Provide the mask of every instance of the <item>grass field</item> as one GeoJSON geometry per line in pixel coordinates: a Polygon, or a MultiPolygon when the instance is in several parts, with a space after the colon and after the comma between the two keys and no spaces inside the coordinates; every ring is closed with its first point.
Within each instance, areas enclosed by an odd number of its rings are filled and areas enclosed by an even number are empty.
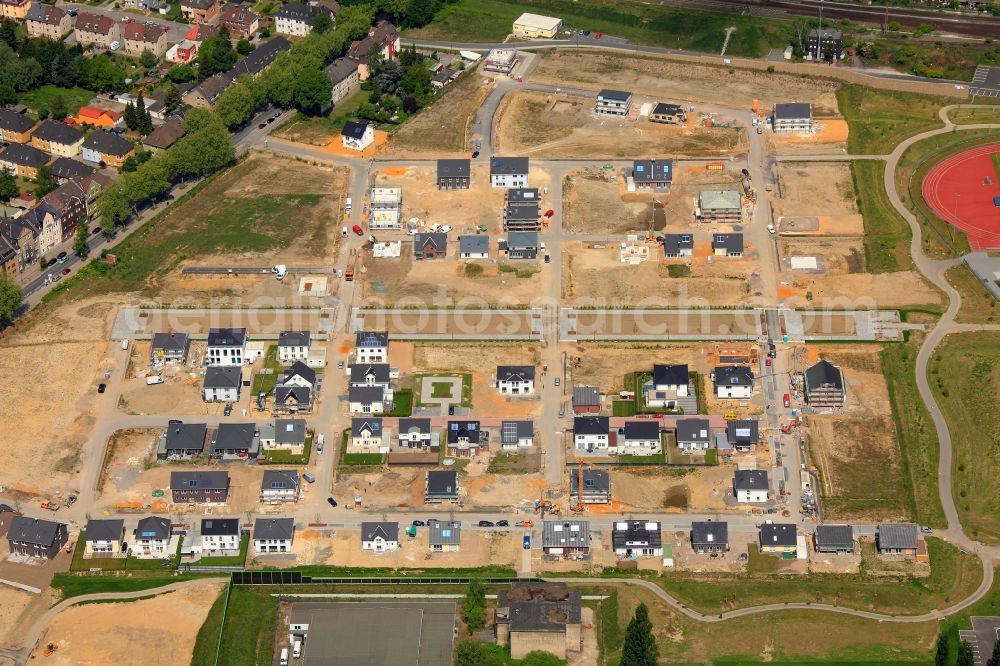
{"type": "Polygon", "coordinates": [[[218,574],[174,574],[173,569],[160,571],[144,571],[134,572],[128,577],[116,575],[93,575],[62,573],[57,573],[52,580],[51,587],[60,592],[62,599],[96,593],[121,593],[152,589],[178,582],[200,578],[211,577],[218,574]]]}
{"type": "Polygon", "coordinates": [[[219,633],[221,629],[227,598],[227,594],[223,593],[215,601],[197,635],[192,658],[191,666],[216,666],[216,653],[218,646],[219,633]]]}
{"type": "Polygon", "coordinates": [[[875,273],[890,272],[908,269],[912,263],[909,254],[909,244],[912,237],[910,227],[899,215],[888,200],[883,182],[885,163],[880,161],[852,161],[851,166],[852,178],[857,196],[857,204],[864,221],[865,236],[864,241],[866,265],[869,271],[875,273]]]}
{"type": "Polygon", "coordinates": [[[948,281],[960,294],[962,301],[961,307],[956,317],[956,321],[963,323],[996,323],[1000,317],[1000,309],[996,300],[967,265],[963,263],[953,267],[946,272],[945,276],[948,281]]]}
{"type": "Polygon", "coordinates": [[[283,369],[277,357],[277,345],[269,345],[263,359],[261,369],[269,372],[258,372],[254,374],[252,381],[251,395],[255,398],[262,392],[266,395],[270,395],[274,389],[278,377],[283,369]]]}
{"type": "Polygon", "coordinates": [[[499,41],[511,32],[513,20],[524,12],[560,17],[567,27],[597,31],[627,38],[630,42],[716,53],[721,51],[727,27],[736,27],[725,52],[730,55],[763,56],[772,48],[784,47],[792,36],[789,24],[772,18],[752,17],[731,13],[713,13],[686,8],[682,9],[634,0],[591,0],[587,2],[568,0],[460,0],[442,8],[427,27],[406,32],[404,37],[465,41],[499,41]]]}
{"type": "MultiPolygon", "coordinates": [[[[254,664],[265,665],[273,663],[273,641],[277,622],[278,600],[270,595],[271,589],[239,586],[231,586],[223,629],[217,664],[254,664]]],[[[205,641],[199,640],[196,644],[194,663],[207,663],[199,653],[199,647],[205,652],[210,646],[213,658],[216,645],[206,636],[205,641]]],[[[214,605],[208,619],[213,621],[214,605]]]]}
{"type": "Polygon", "coordinates": [[[955,109],[949,112],[949,119],[956,124],[971,124],[994,123],[1000,123],[1000,104],[991,108],[963,108],[955,109]]]}
{"type": "Polygon", "coordinates": [[[891,152],[896,145],[906,138],[924,131],[943,126],[938,114],[939,108],[951,102],[940,98],[912,93],[878,90],[858,85],[844,85],[837,90],[838,107],[849,124],[848,151],[855,154],[886,154],[891,152]]]}
{"type": "Polygon", "coordinates": [[[949,426],[953,448],[953,495],[963,525],[974,538],[993,543],[1000,542],[1000,508],[995,470],[1000,463],[1000,334],[983,332],[949,336],[935,352],[930,364],[929,379],[949,426]]]}
{"type": "Polygon", "coordinates": [[[51,110],[53,102],[57,97],[63,99],[65,109],[73,116],[81,106],[87,105],[97,94],[92,91],[80,88],[63,88],[52,85],[45,85],[23,94],[21,101],[31,109],[36,110],[41,107],[47,110],[51,110]]]}
{"type": "Polygon", "coordinates": [[[263,462],[266,464],[285,465],[307,465],[309,461],[311,454],[313,442],[313,435],[311,431],[307,431],[306,437],[302,454],[294,454],[286,449],[281,449],[269,450],[264,453],[264,458],[263,462]]]}
{"type": "Polygon", "coordinates": [[[430,104],[408,119],[389,138],[389,149],[393,151],[433,152],[435,153],[472,151],[473,123],[475,114],[491,88],[484,78],[469,72],[439,91],[430,104]]]}

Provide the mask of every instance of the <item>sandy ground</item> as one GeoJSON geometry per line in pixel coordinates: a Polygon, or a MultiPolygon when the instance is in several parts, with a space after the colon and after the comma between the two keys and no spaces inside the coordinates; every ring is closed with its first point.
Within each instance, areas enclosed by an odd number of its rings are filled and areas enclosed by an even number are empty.
{"type": "Polygon", "coordinates": [[[746,563],[739,560],[739,555],[747,553],[748,545],[757,541],[757,535],[752,533],[735,532],[731,528],[729,532],[730,548],[729,552],[714,557],[706,554],[698,554],[693,551],[690,544],[690,532],[680,531],[669,533],[664,533],[664,543],[672,542],[674,548],[673,552],[675,569],[699,573],[706,572],[743,572],[746,568],[746,563]]]}
{"type": "Polygon", "coordinates": [[[855,193],[849,165],[836,163],[809,164],[808,167],[791,163],[779,163],[777,167],[781,198],[776,197],[778,191],[772,192],[777,216],[818,216],[823,215],[833,217],[858,215],[855,193]]]}
{"type": "Polygon", "coordinates": [[[149,599],[125,603],[91,604],[73,607],[62,612],[52,621],[39,643],[40,647],[52,641],[59,644],[59,650],[44,660],[46,664],[62,665],[97,664],[190,664],[197,633],[223,586],[217,583],[204,583],[149,599]]]}
{"type": "Polygon", "coordinates": [[[700,156],[738,153],[747,150],[746,134],[739,128],[709,127],[697,126],[697,118],[690,118],[687,126],[651,123],[636,117],[642,102],[651,100],[632,100],[635,111],[632,117],[624,119],[600,117],[593,114],[593,100],[567,95],[517,91],[506,96],[498,111],[499,120],[495,130],[495,148],[498,153],[548,157],[554,156],[596,158],[627,157],[631,158],[654,157],[666,154],[700,156]]]}
{"type": "MultiPolygon", "coordinates": [[[[865,270],[865,262],[863,240],[859,238],[781,237],[778,242],[780,258],[792,257],[813,256],[820,257],[818,265],[822,265],[827,276],[839,276],[847,274],[863,274],[865,270]]],[[[808,274],[810,271],[790,271],[792,275],[808,274]]]]}
{"type": "Polygon", "coordinates": [[[898,271],[898,272],[874,274],[868,273],[856,273],[844,275],[821,276],[784,274],[782,285],[778,290],[779,297],[803,307],[807,306],[806,293],[812,291],[814,299],[810,307],[821,307],[828,306],[848,308],[863,307],[877,307],[888,308],[912,305],[937,305],[943,302],[943,296],[916,271],[898,271]],[[786,279],[789,275],[793,276],[793,282],[786,279]]]}
{"type": "Polygon", "coordinates": [[[147,463],[155,459],[157,440],[161,433],[162,429],[135,429],[116,432],[108,441],[104,466],[97,490],[107,489],[108,494],[117,494],[127,492],[137,480],[147,463]]]}
{"type": "Polygon", "coordinates": [[[293,548],[299,563],[360,567],[436,567],[467,567],[482,566],[487,563],[502,566],[512,566],[520,559],[521,539],[520,531],[486,533],[478,530],[462,530],[460,551],[444,553],[433,553],[428,549],[428,528],[418,528],[416,538],[406,537],[402,530],[407,526],[401,525],[401,547],[396,551],[378,554],[362,550],[359,532],[355,530],[336,532],[331,535],[314,530],[307,530],[297,533],[293,548]]]}
{"type": "Polygon", "coordinates": [[[608,394],[616,393],[623,389],[623,377],[625,373],[635,371],[651,371],[654,364],[686,363],[692,371],[705,372],[710,368],[709,355],[713,346],[709,343],[671,344],[658,345],[637,343],[621,346],[616,343],[608,344],[573,344],[566,349],[572,363],[572,376],[575,385],[590,385],[600,387],[602,391],[608,394]]]}
{"type": "Polygon", "coordinates": [[[390,137],[385,151],[395,156],[432,153],[436,156],[472,150],[471,142],[474,130],[472,123],[476,112],[491,89],[492,78],[480,76],[476,71],[467,71],[456,81],[436,93],[437,99],[427,109],[408,121],[390,137]]]}
{"type": "Polygon", "coordinates": [[[396,507],[422,506],[425,481],[425,471],[413,469],[394,469],[387,472],[371,474],[339,474],[332,490],[334,496],[344,498],[345,502],[359,495],[362,499],[362,506],[366,509],[384,509],[396,507]]]}
{"type": "Polygon", "coordinates": [[[741,176],[738,169],[727,169],[720,171],[709,171],[699,165],[676,164],[674,176],[670,191],[666,196],[658,194],[656,198],[662,204],[667,226],[665,230],[672,233],[688,231],[701,226],[724,232],[726,225],[716,224],[709,225],[695,221],[694,215],[697,204],[698,195],[701,190],[718,190],[739,189],[741,176]]]}
{"type": "Polygon", "coordinates": [[[19,628],[31,621],[21,616],[26,610],[38,596],[4,585],[0,585],[0,644],[5,645],[19,642],[20,635],[19,628]]]}
{"type": "Polygon", "coordinates": [[[465,484],[468,501],[475,506],[488,507],[530,507],[534,501],[538,500],[541,491],[545,486],[545,481],[542,474],[515,474],[505,475],[484,474],[477,476],[471,476],[465,480],[465,484]]]}
{"type": "Polygon", "coordinates": [[[849,131],[847,121],[838,117],[814,117],[815,132],[803,134],[765,131],[771,152],[778,154],[820,154],[827,155],[833,153],[846,152],[846,148],[849,131]]]}
{"type": "MultiPolygon", "coordinates": [[[[586,171],[572,172],[567,177],[567,183],[564,187],[563,218],[562,227],[564,232],[575,234],[600,234],[645,233],[653,217],[652,196],[631,196],[629,201],[622,200],[625,193],[625,183],[620,174],[614,171],[586,171]]],[[[661,230],[664,225],[664,216],[659,214],[654,222],[654,229],[661,230]]]]}
{"type": "MultiPolygon", "coordinates": [[[[259,511],[259,495],[263,467],[252,467],[239,463],[227,465],[212,465],[180,463],[158,463],[150,468],[135,472],[126,472],[133,482],[119,490],[114,483],[106,485],[100,500],[101,505],[111,510],[143,510],[143,505],[152,504],[146,511],[154,513],[191,514],[239,515],[246,511],[259,511]],[[207,508],[200,505],[174,504],[170,501],[169,484],[171,471],[202,470],[206,469],[227,471],[230,476],[231,489],[228,502],[225,506],[207,508]],[[151,496],[154,489],[161,489],[165,491],[164,497],[158,499],[151,496]]],[[[303,492],[309,492],[309,484],[304,484],[303,492]]]]}

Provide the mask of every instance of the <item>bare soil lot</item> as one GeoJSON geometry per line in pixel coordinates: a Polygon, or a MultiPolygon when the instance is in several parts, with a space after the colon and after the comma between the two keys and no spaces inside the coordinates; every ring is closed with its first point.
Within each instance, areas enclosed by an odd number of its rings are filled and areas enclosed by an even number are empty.
{"type": "Polygon", "coordinates": [[[567,346],[566,351],[572,360],[572,375],[574,384],[600,387],[602,391],[608,394],[616,393],[623,389],[623,375],[628,372],[641,371],[649,372],[654,364],[686,363],[692,371],[705,372],[709,370],[710,343],[674,344],[661,345],[630,343],[626,345],[596,343],[567,346]]]}
{"type": "MultiPolygon", "coordinates": [[[[619,234],[646,231],[653,216],[653,204],[649,196],[630,196],[628,200],[624,200],[625,186],[620,174],[613,171],[588,171],[569,173],[563,190],[564,194],[562,227],[564,232],[575,234],[619,234]]],[[[653,228],[663,229],[664,216],[658,215],[653,228]]]]}
{"type": "Polygon", "coordinates": [[[386,151],[396,156],[406,156],[431,152],[437,156],[447,153],[460,153],[472,151],[473,119],[478,108],[491,89],[492,78],[484,78],[474,71],[467,71],[459,79],[438,92],[436,100],[427,108],[405,122],[397,131],[390,135],[386,151]]]}
{"type": "Polygon", "coordinates": [[[821,261],[827,275],[840,275],[860,273],[865,273],[865,260],[862,238],[824,238],[810,237],[806,238],[796,237],[781,237],[778,243],[780,257],[792,257],[813,256],[822,257],[821,261]]]}
{"type": "Polygon", "coordinates": [[[804,133],[768,132],[766,136],[771,152],[778,154],[822,154],[827,155],[833,153],[846,152],[847,141],[849,132],[847,121],[839,117],[814,117],[815,131],[811,133],[804,133]]]}
{"type": "MultiPolygon", "coordinates": [[[[152,598],[133,602],[79,605],[63,611],[54,619],[41,638],[39,647],[51,642],[59,644],[59,649],[46,659],[44,663],[57,665],[158,663],[165,664],[190,664],[197,634],[215,600],[223,587],[220,583],[206,582],[152,598]],[[141,650],[141,657],[136,651],[138,646],[141,650]]],[[[40,656],[40,649],[33,655],[40,656]]]]}
{"type": "Polygon", "coordinates": [[[498,153],[540,157],[629,158],[656,157],[664,154],[701,156],[746,151],[747,144],[744,132],[737,128],[712,128],[700,127],[693,123],[689,126],[658,124],[632,118],[605,118],[594,115],[592,99],[566,95],[517,91],[508,94],[498,110],[498,119],[494,133],[494,145],[498,153]]]}
{"type": "Polygon", "coordinates": [[[520,533],[504,532],[487,533],[476,530],[462,530],[460,551],[451,553],[432,553],[428,546],[428,533],[426,528],[418,528],[416,537],[407,537],[401,533],[401,547],[396,551],[378,554],[362,550],[358,530],[339,531],[330,536],[314,530],[308,530],[298,533],[292,550],[299,556],[298,563],[325,564],[337,566],[406,568],[425,567],[473,567],[494,564],[501,566],[513,566],[521,548],[520,533]]]}
{"type": "Polygon", "coordinates": [[[943,296],[916,271],[899,271],[891,273],[858,273],[816,276],[796,276],[784,286],[778,288],[779,297],[795,300],[802,306],[807,306],[806,293],[811,291],[813,295],[812,307],[877,307],[888,308],[921,305],[933,306],[943,304],[943,296]]]}
{"type": "Polygon", "coordinates": [[[802,165],[791,163],[779,163],[777,168],[780,185],[781,199],[775,198],[775,215],[780,216],[828,216],[833,222],[846,217],[856,225],[856,235],[863,234],[862,220],[856,205],[856,196],[851,177],[850,167],[846,164],[830,163],[802,165]]]}
{"type": "MultiPolygon", "coordinates": [[[[169,484],[171,471],[200,470],[223,470],[229,473],[231,488],[228,502],[225,506],[211,507],[208,512],[221,516],[240,515],[247,511],[259,512],[259,501],[260,485],[263,469],[255,466],[251,467],[241,463],[226,465],[181,462],[171,463],[161,462],[134,475],[131,485],[119,489],[113,484],[106,484],[99,501],[102,506],[112,510],[129,511],[141,510],[147,504],[152,505],[144,511],[152,513],[188,514],[195,516],[206,513],[206,508],[199,505],[174,504],[170,501],[169,484]],[[167,491],[162,498],[154,498],[151,493],[156,489],[167,491]]],[[[308,492],[309,486],[305,484],[304,492],[308,492]]]]}
{"type": "Polygon", "coordinates": [[[98,491],[108,488],[107,493],[114,494],[126,492],[136,481],[149,462],[155,459],[156,443],[162,429],[132,429],[118,431],[112,435],[107,444],[103,469],[98,484],[98,491]]]}
{"type": "Polygon", "coordinates": [[[0,585],[0,641],[4,645],[13,644],[19,644],[23,627],[29,625],[32,619],[24,618],[25,611],[37,599],[36,595],[5,585],[0,585]]]}

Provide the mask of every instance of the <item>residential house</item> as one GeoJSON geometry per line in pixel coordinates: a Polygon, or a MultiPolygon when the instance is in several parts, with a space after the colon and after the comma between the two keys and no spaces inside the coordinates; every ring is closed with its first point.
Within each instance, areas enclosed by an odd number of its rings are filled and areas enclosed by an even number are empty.
{"type": "Polygon", "coordinates": [[[510,589],[499,590],[495,618],[496,643],[501,646],[509,645],[512,659],[523,660],[530,652],[543,651],[565,661],[568,652],[579,653],[582,645],[581,622],[581,594],[579,590],[568,588],[565,583],[515,582],[510,589]]]}
{"type": "Polygon", "coordinates": [[[515,37],[522,39],[535,39],[539,38],[550,39],[554,38],[562,30],[563,24],[562,19],[529,13],[524,13],[513,22],[512,30],[515,37]]]}
{"type": "Polygon", "coordinates": [[[76,15],[75,28],[75,39],[77,43],[85,48],[92,45],[95,49],[107,51],[111,49],[112,44],[120,45],[122,38],[122,23],[106,15],[81,11],[76,15]]]}
{"type": "Polygon", "coordinates": [[[539,231],[541,227],[541,208],[539,192],[538,188],[511,188],[506,191],[503,212],[503,227],[505,231],[539,231]]]}
{"type": "Polygon", "coordinates": [[[823,524],[817,526],[814,535],[814,546],[816,551],[822,553],[854,553],[854,547],[853,528],[849,525],[837,525],[823,524]]]}
{"type": "Polygon", "coordinates": [[[210,454],[214,457],[226,457],[257,458],[259,451],[259,440],[257,436],[257,429],[255,423],[221,423],[216,429],[211,442],[210,454]]]}
{"type": "Polygon", "coordinates": [[[616,449],[618,454],[623,455],[649,456],[662,452],[662,443],[660,434],[659,421],[647,419],[644,420],[628,420],[618,431],[618,435],[616,439],[616,449]]]}
{"type": "Polygon", "coordinates": [[[124,34],[124,51],[126,55],[133,57],[140,57],[144,51],[148,50],[158,58],[163,56],[167,49],[166,26],[158,24],[143,23],[138,21],[134,21],[125,25],[124,34]]]}
{"type": "Polygon", "coordinates": [[[194,61],[198,55],[198,43],[189,39],[185,39],[169,47],[165,55],[165,59],[169,62],[177,64],[190,63],[194,61]]]}
{"type": "Polygon", "coordinates": [[[17,143],[12,143],[0,152],[0,167],[12,174],[25,179],[32,179],[37,178],[39,169],[50,161],[50,156],[46,153],[27,144],[17,143]]]}
{"type": "Polygon", "coordinates": [[[734,419],[727,421],[727,440],[730,446],[740,451],[748,451],[759,444],[759,422],[755,419],[734,419]]]}
{"type": "Polygon", "coordinates": [[[640,557],[659,557],[663,555],[661,524],[656,521],[639,520],[617,521],[613,524],[612,541],[614,552],[621,557],[633,559],[640,557]]]}
{"type": "Polygon", "coordinates": [[[181,15],[191,23],[214,24],[218,22],[220,14],[220,4],[219,0],[181,0],[181,15]]]}
{"type": "Polygon", "coordinates": [[[275,387],[275,399],[274,410],[279,413],[306,413],[311,412],[315,400],[316,384],[317,376],[315,370],[296,360],[290,368],[286,370],[278,380],[275,387]]]}
{"type": "Polygon", "coordinates": [[[246,359],[246,353],[247,333],[245,328],[211,328],[208,335],[205,362],[205,366],[242,366],[246,359]]]}
{"type": "Polygon", "coordinates": [[[303,37],[311,33],[313,21],[320,15],[330,16],[331,12],[326,8],[318,5],[291,3],[285,3],[274,16],[276,34],[303,37]]]}
{"type": "Polygon", "coordinates": [[[124,519],[95,519],[91,518],[87,522],[84,532],[84,558],[113,558],[126,556],[127,552],[122,547],[125,540],[124,519]]]}
{"type": "Polygon", "coordinates": [[[109,129],[113,129],[123,126],[124,122],[122,114],[115,111],[89,106],[83,106],[78,111],[74,119],[77,125],[89,125],[100,128],[109,129]]]}
{"type": "Polygon", "coordinates": [[[26,213],[24,217],[33,222],[40,230],[39,241],[39,251],[43,253],[60,243],[69,241],[75,237],[78,225],[87,223],[88,203],[86,193],[77,181],[69,181],[43,197],[37,206],[26,213]]]}
{"type": "Polygon", "coordinates": [[[336,59],[323,70],[332,82],[331,99],[331,104],[335,105],[352,94],[359,89],[361,79],[359,66],[357,62],[347,57],[341,57],[336,59]]]}
{"type": "Polygon", "coordinates": [[[16,21],[24,20],[33,4],[33,0],[0,0],[0,17],[16,21]]]}
{"type": "Polygon", "coordinates": [[[631,108],[632,94],[628,92],[609,89],[602,89],[597,96],[594,110],[597,115],[628,116],[631,108]]]}
{"type": "Polygon", "coordinates": [[[591,546],[589,522],[584,520],[545,520],[542,527],[542,550],[549,555],[561,555],[569,557],[589,554],[591,546]]]}
{"type": "Polygon", "coordinates": [[[712,244],[713,254],[717,256],[734,257],[739,258],[743,256],[744,252],[744,241],[742,233],[718,233],[713,235],[712,244]]]}
{"type": "Polygon", "coordinates": [[[458,472],[453,470],[433,470],[426,473],[425,491],[424,498],[425,503],[451,502],[458,503],[460,490],[458,472]]]}
{"type": "Polygon", "coordinates": [[[441,190],[464,189],[469,189],[471,177],[471,161],[468,159],[437,159],[437,187],[441,190]]]}
{"type": "MultiPolygon", "coordinates": [[[[612,499],[611,477],[607,471],[596,469],[583,469],[583,504],[610,504],[612,499]]],[[[570,475],[570,505],[578,504],[579,471],[575,469],[570,475]]]]}
{"type": "Polygon", "coordinates": [[[388,359],[388,348],[389,336],[388,332],[382,331],[360,331],[356,333],[355,346],[355,359],[357,363],[385,363],[388,359]]]}
{"type": "Polygon", "coordinates": [[[807,103],[780,103],[775,105],[772,116],[772,127],[775,132],[811,132],[813,128],[813,122],[811,104],[807,103]]]}
{"type": "Polygon", "coordinates": [[[393,551],[399,548],[399,527],[397,522],[361,522],[361,533],[362,549],[377,552],[386,552],[393,551]]]}
{"type": "Polygon", "coordinates": [[[370,75],[368,64],[370,54],[378,53],[383,60],[393,60],[400,51],[400,38],[398,32],[393,24],[385,20],[380,20],[370,28],[367,36],[363,39],[352,42],[347,52],[347,56],[359,63],[359,72],[361,81],[367,80],[370,75]]]}
{"type": "Polygon", "coordinates": [[[915,557],[918,553],[918,529],[916,525],[911,523],[882,523],[877,526],[876,545],[880,555],[908,556],[915,557]]]}
{"type": "Polygon", "coordinates": [[[463,235],[459,237],[459,246],[460,258],[465,259],[489,259],[489,237],[485,235],[463,235]]]}
{"type": "Polygon", "coordinates": [[[260,500],[265,503],[274,504],[281,502],[297,502],[301,496],[301,484],[299,472],[295,470],[265,470],[262,477],[260,492],[260,500]]]}
{"type": "Polygon", "coordinates": [[[458,521],[433,521],[428,524],[428,529],[429,549],[433,552],[458,552],[460,549],[461,535],[461,523],[458,521]]]}
{"type": "Polygon", "coordinates": [[[32,4],[25,18],[26,27],[29,36],[35,38],[42,38],[59,41],[72,30],[72,21],[68,11],[53,5],[48,5],[40,2],[32,4]]]}
{"type": "Polygon", "coordinates": [[[664,258],[671,259],[692,256],[694,243],[693,238],[693,234],[687,233],[679,234],[665,234],[663,238],[664,258]]]}
{"type": "Polygon", "coordinates": [[[0,140],[4,143],[16,143],[25,144],[30,142],[31,132],[35,125],[35,121],[30,117],[25,114],[19,113],[11,109],[0,107],[0,140]]]}
{"type": "Polygon", "coordinates": [[[150,364],[155,365],[161,363],[186,363],[190,342],[188,333],[160,333],[153,334],[151,346],[150,364]]]}
{"type": "Polygon", "coordinates": [[[207,437],[207,425],[203,423],[199,424],[185,423],[170,423],[160,440],[157,453],[158,459],[183,458],[204,454],[207,437]]]}
{"type": "Polygon", "coordinates": [[[637,190],[668,192],[672,183],[673,165],[672,160],[653,160],[637,160],[633,161],[632,181],[637,190]]]}
{"type": "Polygon", "coordinates": [[[754,377],[752,366],[736,365],[732,366],[717,366],[710,375],[714,384],[717,397],[725,399],[749,399],[753,393],[754,377]]]}
{"type": "Polygon", "coordinates": [[[183,96],[183,101],[187,104],[194,107],[210,109],[225,90],[234,82],[236,77],[230,72],[219,72],[207,78],[183,96]]]}
{"type": "Polygon", "coordinates": [[[414,258],[417,260],[432,260],[446,257],[447,253],[447,234],[439,232],[422,232],[414,235],[414,258]]]}
{"type": "Polygon", "coordinates": [[[763,470],[747,470],[739,469],[735,471],[733,488],[738,503],[766,503],[768,499],[769,486],[768,473],[763,470]]]}
{"type": "Polygon", "coordinates": [[[238,367],[209,366],[205,371],[203,382],[203,399],[207,402],[229,402],[234,403],[239,400],[242,386],[242,370],[238,367]]]}
{"type": "Polygon", "coordinates": [[[482,66],[483,71],[509,75],[517,65],[518,59],[518,53],[516,49],[492,49],[487,53],[482,66]]]}
{"type": "Polygon", "coordinates": [[[523,188],[528,186],[529,164],[529,157],[491,157],[490,164],[491,187],[516,188],[523,188]]]}
{"type": "Polygon", "coordinates": [[[278,419],[272,424],[264,424],[260,429],[260,445],[262,450],[285,450],[294,455],[300,455],[304,453],[307,436],[306,423],[304,419],[278,419]]]}
{"type": "Polygon", "coordinates": [[[534,429],[532,420],[506,420],[501,422],[501,448],[507,450],[516,449],[533,446],[534,429]]]}
{"type": "Polygon", "coordinates": [[[373,231],[385,229],[392,230],[399,230],[403,227],[401,222],[402,206],[402,189],[398,187],[373,187],[370,192],[369,201],[369,229],[373,231]]]}
{"type": "Polygon", "coordinates": [[[64,184],[71,180],[87,179],[93,177],[96,172],[94,168],[77,160],[66,157],[58,157],[48,166],[51,174],[58,184],[64,184]]]}
{"type": "Polygon", "coordinates": [[[539,244],[537,231],[510,231],[507,235],[506,248],[508,259],[536,259],[538,251],[539,244]]]}
{"type": "Polygon", "coordinates": [[[142,144],[151,152],[155,154],[164,151],[169,148],[180,138],[184,136],[185,132],[183,122],[178,118],[171,118],[142,139],[142,144]]]}
{"type": "Polygon", "coordinates": [[[195,503],[209,505],[218,505],[225,504],[228,500],[230,481],[228,473],[221,471],[172,471],[170,478],[170,490],[173,504],[195,503]]]}
{"type": "Polygon", "coordinates": [[[841,369],[823,358],[814,365],[806,369],[804,376],[804,393],[806,401],[811,407],[824,408],[843,408],[846,397],[846,385],[841,369]]]}
{"type": "Polygon", "coordinates": [[[135,144],[113,133],[102,130],[96,130],[90,134],[82,146],[82,158],[87,161],[120,169],[128,158],[135,155],[135,144]]]}
{"type": "Polygon", "coordinates": [[[707,554],[724,553],[729,551],[728,528],[728,522],[710,521],[694,521],[692,525],[690,535],[691,546],[696,554],[707,554]]]}
{"type": "Polygon", "coordinates": [[[575,386],[573,390],[572,405],[574,414],[594,414],[601,412],[602,403],[600,391],[597,387],[583,386],[575,386]]]}
{"type": "Polygon", "coordinates": [[[171,523],[168,518],[160,516],[148,516],[139,520],[133,534],[131,549],[132,555],[139,558],[168,558],[174,555],[170,548],[171,534],[171,523]]]}
{"type": "Polygon", "coordinates": [[[442,67],[441,69],[434,73],[431,79],[431,85],[433,88],[440,89],[447,85],[459,76],[461,75],[461,71],[442,67]]]}
{"type": "Polygon", "coordinates": [[[496,375],[496,389],[502,395],[528,395],[534,393],[534,386],[536,371],[534,366],[497,366],[496,375]]]}
{"type": "Polygon", "coordinates": [[[307,331],[282,331],[278,337],[277,351],[279,362],[286,365],[291,364],[297,361],[306,362],[308,361],[311,342],[311,334],[307,331]]]}
{"type": "Polygon", "coordinates": [[[808,35],[807,59],[831,61],[843,57],[843,32],[836,28],[811,28],[808,35]]]}
{"type": "Polygon", "coordinates": [[[650,122],[666,124],[683,124],[687,121],[686,113],[681,105],[660,102],[656,104],[649,117],[650,122]]]}
{"type": "Polygon", "coordinates": [[[488,433],[481,429],[479,421],[448,421],[447,426],[446,444],[447,448],[447,455],[454,457],[469,458],[475,457],[481,448],[488,448],[488,433]]]}
{"type": "MultiPolygon", "coordinates": [[[[291,48],[291,43],[283,37],[277,37],[258,45],[256,49],[244,58],[240,60],[227,72],[218,73],[208,78],[190,91],[183,98],[186,104],[202,108],[211,108],[223,92],[240,76],[245,75],[255,77],[272,64],[279,54],[291,48]]],[[[206,26],[196,26],[186,37],[193,41],[198,41],[219,31],[213,29],[206,29],[206,26]]]]}
{"type": "Polygon", "coordinates": [[[697,451],[704,451],[710,448],[711,440],[710,421],[706,418],[681,418],[676,421],[675,434],[677,446],[686,453],[697,451]]]}
{"type": "Polygon", "coordinates": [[[773,554],[796,553],[797,549],[797,529],[795,523],[774,523],[769,521],[761,525],[759,532],[760,552],[773,554]]]}
{"type": "Polygon", "coordinates": [[[382,418],[352,418],[349,452],[354,453],[379,453],[384,454],[389,452],[391,437],[384,431],[382,418]]]}
{"type": "Polygon", "coordinates": [[[348,121],[344,126],[341,132],[342,144],[344,148],[350,149],[358,151],[363,151],[374,142],[374,127],[371,123],[363,122],[348,121]]]}
{"type": "Polygon", "coordinates": [[[189,40],[199,44],[212,37],[217,36],[220,32],[220,26],[203,23],[194,23],[184,36],[184,40],[189,40]]]}
{"type": "Polygon", "coordinates": [[[387,363],[375,363],[371,364],[352,364],[349,369],[349,381],[351,386],[375,386],[387,389],[390,385],[391,369],[387,363]]]}
{"type": "Polygon", "coordinates": [[[255,520],[253,534],[254,552],[258,554],[279,553],[291,553],[294,535],[294,518],[280,518],[260,517],[255,520]]]}
{"type": "Polygon", "coordinates": [[[574,450],[592,453],[607,454],[610,445],[609,418],[605,416],[575,416],[574,421],[573,432],[574,450]]]}
{"type": "Polygon", "coordinates": [[[399,446],[403,448],[428,450],[436,452],[439,448],[438,442],[432,431],[430,418],[400,418],[398,424],[398,436],[399,446]]]}
{"type": "Polygon", "coordinates": [[[654,364],[652,374],[651,382],[643,387],[645,394],[645,402],[648,407],[662,407],[676,410],[678,398],[685,398],[691,396],[689,367],[685,364],[676,364],[670,365],[654,364]]]}
{"type": "Polygon", "coordinates": [[[250,39],[257,31],[259,27],[259,16],[248,6],[241,4],[226,4],[222,9],[220,15],[220,23],[226,27],[232,39],[250,39]]]}
{"type": "Polygon", "coordinates": [[[232,556],[240,553],[242,533],[239,518],[225,518],[208,517],[200,519],[200,548],[202,556],[232,556]]]}
{"type": "Polygon", "coordinates": [[[698,204],[695,214],[697,219],[704,222],[737,223],[742,222],[742,202],[740,192],[736,190],[703,190],[699,192],[698,204]]]}
{"type": "Polygon", "coordinates": [[[354,414],[378,414],[391,411],[391,407],[386,403],[386,391],[384,387],[376,386],[350,386],[348,392],[349,413],[354,414]]]}

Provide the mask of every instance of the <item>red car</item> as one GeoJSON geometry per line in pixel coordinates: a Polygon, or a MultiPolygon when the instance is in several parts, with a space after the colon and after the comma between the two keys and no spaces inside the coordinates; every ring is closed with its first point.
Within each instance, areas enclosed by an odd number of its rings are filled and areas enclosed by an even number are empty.
{"type": "Polygon", "coordinates": [[[772,361],[770,357],[766,357],[765,359],[765,363],[766,367],[771,367],[772,365],[772,361]]]}
{"type": "Polygon", "coordinates": [[[789,408],[790,406],[790,395],[787,393],[783,395],[783,404],[785,408],[789,408]]]}
{"type": "Polygon", "coordinates": [[[63,269],[63,270],[61,274],[64,276],[69,275],[72,269],[68,268],[63,269]]]}
{"type": "Polygon", "coordinates": [[[360,236],[363,236],[363,231],[361,226],[357,225],[353,225],[352,229],[354,233],[360,236]]]}
{"type": "Polygon", "coordinates": [[[594,38],[599,40],[600,39],[602,38],[602,32],[595,32],[594,34],[594,38]]]}

